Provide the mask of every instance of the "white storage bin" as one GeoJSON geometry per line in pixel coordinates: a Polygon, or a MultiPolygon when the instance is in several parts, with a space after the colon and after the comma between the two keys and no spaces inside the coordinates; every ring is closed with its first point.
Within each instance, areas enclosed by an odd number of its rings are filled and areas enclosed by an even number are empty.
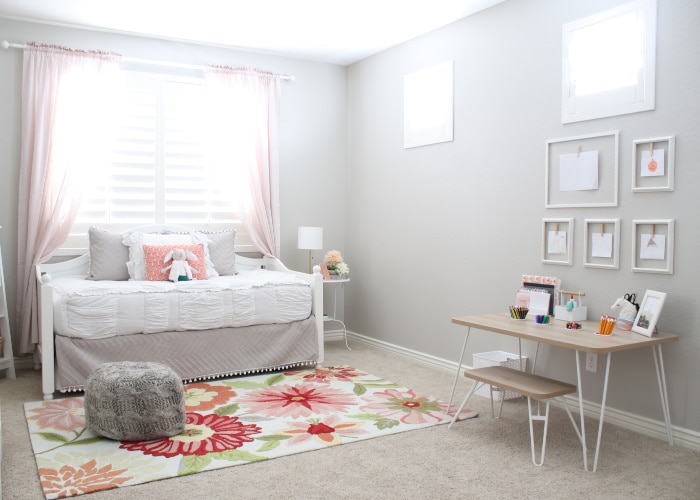
{"type": "Polygon", "coordinates": [[[585,321],[587,318],[587,307],[582,304],[582,298],[586,294],[582,292],[559,291],[559,304],[554,306],[554,316],[556,320],[571,322],[585,321]],[[567,304],[570,299],[574,300],[574,296],[579,297],[575,306],[571,311],[567,311],[567,304]]]}
{"type": "MultiPolygon", "coordinates": [[[[489,351],[491,352],[477,353],[473,354],[473,368],[478,368],[490,366],[503,366],[517,370],[521,370],[521,365],[518,355],[502,351],[489,351]]],[[[493,396],[494,400],[499,401],[503,399],[512,399],[520,396],[520,394],[509,391],[498,390],[493,392],[493,396]]],[[[490,385],[484,384],[476,390],[475,394],[485,397],[490,398],[490,385]]],[[[527,371],[527,357],[522,355],[522,371],[527,371]]]]}

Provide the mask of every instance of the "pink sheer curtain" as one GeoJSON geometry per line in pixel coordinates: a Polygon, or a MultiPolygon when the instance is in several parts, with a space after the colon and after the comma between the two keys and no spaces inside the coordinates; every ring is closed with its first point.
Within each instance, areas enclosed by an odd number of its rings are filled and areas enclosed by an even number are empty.
{"type": "Polygon", "coordinates": [[[211,149],[217,156],[211,160],[234,172],[231,190],[239,199],[239,209],[245,228],[258,250],[267,255],[280,256],[279,179],[279,133],[281,80],[279,75],[248,68],[234,68],[218,66],[208,66],[205,70],[205,79],[210,107],[210,135],[213,145],[211,149]]]}
{"type": "Polygon", "coordinates": [[[81,196],[81,180],[106,157],[103,142],[107,136],[101,126],[109,114],[109,93],[119,66],[120,56],[105,52],[71,50],[67,48],[29,43],[24,51],[22,89],[22,124],[18,216],[18,264],[17,317],[19,337],[19,353],[26,354],[34,352],[38,341],[36,310],[37,295],[36,290],[35,265],[46,261],[65,240],[79,208],[81,196]]]}

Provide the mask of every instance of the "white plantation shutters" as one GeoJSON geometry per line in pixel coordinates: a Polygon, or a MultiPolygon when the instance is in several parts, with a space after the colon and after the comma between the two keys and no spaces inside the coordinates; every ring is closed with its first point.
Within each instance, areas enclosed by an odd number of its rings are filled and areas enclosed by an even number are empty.
{"type": "Polygon", "coordinates": [[[248,239],[238,216],[238,196],[235,191],[242,184],[236,181],[236,169],[229,163],[225,165],[211,155],[221,147],[227,148],[226,138],[216,137],[215,131],[208,131],[206,90],[201,79],[135,72],[124,72],[123,87],[113,126],[113,150],[107,168],[95,170],[83,198],[83,202],[66,247],[87,248],[87,229],[92,225],[117,232],[147,224],[175,224],[197,229],[217,230],[236,227],[238,242],[243,250],[248,239]],[[213,148],[212,140],[224,141],[213,148]]]}

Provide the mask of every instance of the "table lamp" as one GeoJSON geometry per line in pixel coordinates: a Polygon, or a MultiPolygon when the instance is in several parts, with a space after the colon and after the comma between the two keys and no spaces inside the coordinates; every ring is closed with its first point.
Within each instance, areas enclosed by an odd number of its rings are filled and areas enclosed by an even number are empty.
{"type": "Polygon", "coordinates": [[[309,250],[308,265],[310,275],[313,271],[312,266],[312,256],[313,250],[318,250],[323,248],[323,227],[316,227],[300,226],[298,229],[298,249],[309,250]]]}

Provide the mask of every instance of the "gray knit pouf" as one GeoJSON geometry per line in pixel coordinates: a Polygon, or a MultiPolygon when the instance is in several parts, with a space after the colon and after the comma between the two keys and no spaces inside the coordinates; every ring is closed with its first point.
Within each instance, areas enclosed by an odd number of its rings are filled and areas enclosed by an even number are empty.
{"type": "Polygon", "coordinates": [[[177,374],[170,368],[159,363],[137,362],[114,362],[100,365],[88,378],[85,389],[85,414],[87,428],[98,435],[119,441],[136,441],[156,439],[173,436],[182,432],[186,421],[183,384],[177,374]]]}

